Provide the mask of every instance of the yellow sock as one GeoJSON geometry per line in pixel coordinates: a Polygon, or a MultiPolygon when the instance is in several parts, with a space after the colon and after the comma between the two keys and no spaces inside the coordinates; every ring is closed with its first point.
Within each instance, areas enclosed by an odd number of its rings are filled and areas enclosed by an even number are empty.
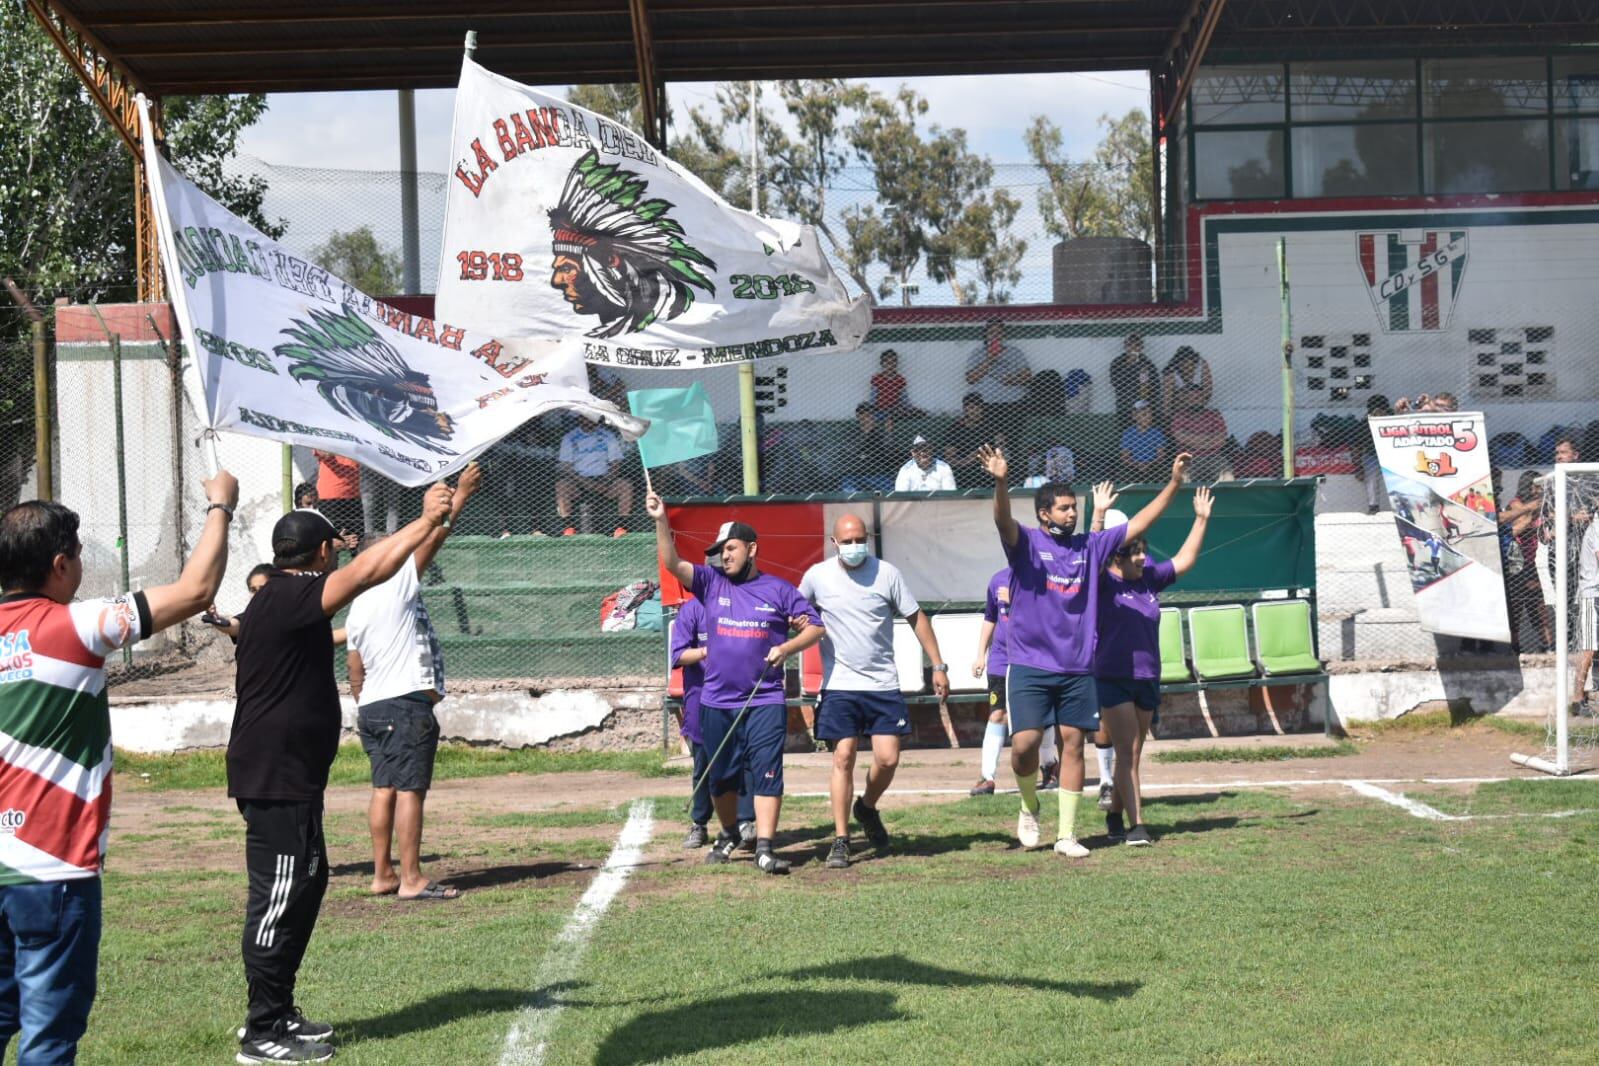
{"type": "Polygon", "coordinates": [[[1074,837],[1075,818],[1081,794],[1079,790],[1068,788],[1064,784],[1058,789],[1060,816],[1059,834],[1060,838],[1074,837]]]}
{"type": "Polygon", "coordinates": [[[1037,797],[1035,784],[1037,771],[1026,775],[1017,774],[1017,782],[1025,809],[1036,814],[1041,808],[1037,797]]]}

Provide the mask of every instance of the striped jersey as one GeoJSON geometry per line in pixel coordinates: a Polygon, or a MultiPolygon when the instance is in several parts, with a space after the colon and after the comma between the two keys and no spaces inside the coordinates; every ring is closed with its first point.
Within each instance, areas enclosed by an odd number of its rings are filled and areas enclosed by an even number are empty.
{"type": "Polygon", "coordinates": [[[111,799],[112,750],[104,658],[113,651],[150,635],[151,615],[142,592],[97,601],[62,604],[34,592],[0,596],[0,885],[73,880],[99,876],[104,860],[111,799]]]}

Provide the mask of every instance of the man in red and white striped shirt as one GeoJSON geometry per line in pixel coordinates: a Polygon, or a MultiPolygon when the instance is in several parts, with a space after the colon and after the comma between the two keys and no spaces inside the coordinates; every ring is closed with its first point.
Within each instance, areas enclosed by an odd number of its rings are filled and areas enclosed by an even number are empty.
{"type": "Polygon", "coordinates": [[[227,530],[238,496],[237,480],[225,470],[204,483],[209,504],[200,541],[176,583],[91,602],[73,602],[83,579],[78,515],[57,502],[23,502],[0,515],[0,1053],[20,1030],[20,1062],[72,1062],[94,998],[101,922],[101,884],[111,797],[112,752],[104,660],[108,654],[200,613],[215,598],[227,561],[227,530]]]}

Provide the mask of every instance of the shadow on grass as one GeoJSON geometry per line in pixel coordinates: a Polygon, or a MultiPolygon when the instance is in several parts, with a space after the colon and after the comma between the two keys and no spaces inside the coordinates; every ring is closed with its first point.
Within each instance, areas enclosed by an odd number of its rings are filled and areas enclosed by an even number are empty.
{"type": "Polygon", "coordinates": [[[488,888],[531,881],[539,881],[568,874],[592,874],[598,870],[598,864],[591,863],[587,864],[561,861],[525,864],[514,864],[463,871],[446,876],[442,879],[453,887],[463,890],[488,888]]]}
{"type": "Polygon", "coordinates": [[[435,1029],[475,1016],[517,1012],[525,1008],[544,1005],[560,998],[562,993],[585,987],[586,982],[564,981],[537,990],[494,988],[463,988],[439,993],[419,1001],[406,1003],[384,1014],[342,1022],[337,1027],[341,1041],[350,1044],[373,1040],[382,1040],[435,1029]]]}
{"type": "MultiPolygon", "coordinates": [[[[334,864],[329,866],[329,876],[334,877],[349,875],[373,875],[373,862],[368,860],[348,863],[334,864]]],[[[421,863],[433,864],[441,861],[441,856],[437,854],[425,854],[418,857],[421,863]]]]}
{"type": "Polygon", "coordinates": [[[766,991],[697,1001],[687,1005],[640,1015],[608,1034],[597,1049],[593,1061],[601,1066],[626,1066],[696,1054],[776,1037],[788,1038],[836,1032],[865,1025],[903,1020],[909,1016],[899,1008],[894,994],[857,990],[833,992],[794,990],[776,996],[766,991]]]}
{"type": "Polygon", "coordinates": [[[1141,989],[1141,983],[1134,981],[1109,982],[1063,981],[1036,978],[972,973],[949,969],[915,961],[898,954],[853,959],[842,962],[781,972],[769,976],[793,981],[826,980],[842,980],[886,982],[934,987],[979,987],[986,986],[1024,988],[1108,1001],[1129,997],[1141,989]]]}

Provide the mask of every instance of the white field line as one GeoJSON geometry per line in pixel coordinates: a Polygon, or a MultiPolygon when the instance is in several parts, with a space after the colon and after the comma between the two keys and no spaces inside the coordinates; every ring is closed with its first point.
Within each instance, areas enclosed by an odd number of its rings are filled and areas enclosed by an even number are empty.
{"type": "MultiPolygon", "coordinates": [[[[1354,779],[1332,778],[1300,778],[1264,780],[1243,779],[1218,781],[1147,783],[1143,786],[1145,792],[1160,791],[1190,792],[1219,789],[1328,787],[1352,787],[1354,779]]],[[[1511,780],[1549,782],[1596,780],[1591,776],[1552,777],[1540,774],[1535,776],[1380,778],[1358,779],[1364,783],[1376,785],[1453,785],[1498,783],[1511,780]]],[[[890,794],[925,796],[968,795],[967,788],[940,788],[918,789],[891,787],[890,794]]],[[[791,798],[829,798],[830,793],[821,791],[805,792],[790,791],[785,794],[791,798]]],[[[1097,785],[1084,785],[1084,795],[1097,795],[1097,785]]],[[[999,788],[995,794],[1017,794],[1015,788],[999,788]]]]}
{"type": "Polygon", "coordinates": [[[558,991],[547,991],[554,985],[568,981],[576,974],[596,925],[629,878],[654,830],[653,802],[639,799],[631,805],[629,816],[610,855],[577,904],[570,918],[547,952],[533,979],[535,1001],[521,1011],[508,1031],[501,1066],[539,1066],[544,1060],[548,1037],[563,1006],[558,991]]]}
{"type": "Polygon", "coordinates": [[[1357,794],[1376,799],[1399,808],[1416,817],[1433,821],[1463,821],[1470,820],[1470,816],[1449,815],[1421,802],[1399,793],[1392,792],[1369,782],[1356,780],[1348,782],[1348,787],[1357,794]]]}

